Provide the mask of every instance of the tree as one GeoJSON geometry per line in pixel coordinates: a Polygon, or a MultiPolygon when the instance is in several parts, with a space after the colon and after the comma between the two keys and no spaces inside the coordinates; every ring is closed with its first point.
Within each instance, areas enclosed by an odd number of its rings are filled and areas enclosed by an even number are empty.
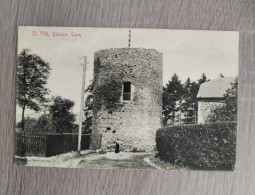
{"type": "Polygon", "coordinates": [[[200,85],[199,84],[195,82],[191,82],[190,78],[189,77],[183,85],[184,91],[184,103],[182,104],[181,111],[184,112],[182,111],[186,112],[186,115],[185,122],[190,123],[195,122],[196,113],[197,109],[197,95],[199,88],[200,85]],[[190,112],[191,111],[193,112],[190,112]]]}
{"type": "Polygon", "coordinates": [[[193,110],[193,116],[191,117],[195,118],[197,113],[197,95],[200,87],[202,83],[204,83],[208,81],[210,81],[205,74],[206,73],[202,73],[201,78],[196,82],[191,82],[189,78],[187,80],[184,84],[185,94],[185,102],[186,102],[183,107],[184,110],[193,110]]]}
{"type": "Polygon", "coordinates": [[[74,102],[68,99],[63,99],[62,97],[58,96],[53,98],[53,104],[49,106],[49,110],[51,115],[52,123],[52,124],[54,128],[57,133],[61,133],[65,132],[67,133],[71,133],[74,127],[75,117],[76,115],[71,112],[72,107],[73,109],[74,103],[74,102]]]}
{"type": "Polygon", "coordinates": [[[184,97],[186,104],[187,102],[186,106],[189,107],[191,107],[188,105],[195,103],[197,101],[196,98],[199,88],[199,85],[195,82],[191,82],[189,77],[186,82],[183,84],[184,92],[184,97]]]}
{"type": "Polygon", "coordinates": [[[177,101],[181,102],[183,100],[185,91],[181,82],[181,81],[177,75],[178,74],[174,74],[171,79],[166,85],[166,87],[163,87],[163,105],[162,103],[163,109],[162,107],[163,111],[164,119],[163,123],[166,124],[167,120],[171,118],[174,125],[175,112],[178,111],[179,108],[177,106],[177,101]]]}
{"type": "Polygon", "coordinates": [[[18,105],[22,108],[22,116],[21,127],[23,131],[25,123],[24,117],[25,109],[27,108],[33,110],[37,112],[41,110],[41,107],[47,100],[45,96],[47,95],[49,91],[46,87],[48,77],[51,69],[49,63],[43,60],[42,58],[35,54],[30,54],[28,49],[23,49],[18,56],[17,65],[17,101],[18,105]]]}
{"type": "MultiPolygon", "coordinates": [[[[24,124],[24,129],[23,129],[25,133],[33,133],[35,129],[36,121],[36,119],[34,118],[32,118],[28,116],[24,118],[25,123],[24,124]]],[[[22,122],[21,122],[17,124],[17,128],[22,128],[22,122]]]]}
{"type": "MultiPolygon", "coordinates": [[[[169,80],[165,87],[163,87],[163,111],[164,119],[163,124],[165,125],[168,119],[172,118],[172,124],[174,124],[175,112],[179,111],[181,108],[181,111],[185,111],[191,109],[196,111],[197,107],[197,100],[196,98],[201,84],[210,80],[206,77],[205,73],[203,73],[200,79],[196,82],[191,82],[190,78],[188,78],[184,84],[181,83],[181,79],[180,81],[179,78],[175,73],[172,77],[170,82],[169,80]]],[[[196,114],[194,111],[194,118],[196,114]]]]}
{"type": "Polygon", "coordinates": [[[210,79],[206,79],[208,78],[206,76],[204,72],[201,76],[202,77],[198,80],[198,84],[200,87],[201,84],[205,82],[210,81],[210,79]]]}
{"type": "Polygon", "coordinates": [[[52,118],[50,114],[42,114],[37,120],[35,126],[35,128],[36,132],[34,133],[54,133],[55,131],[54,127],[53,126],[52,121],[51,117],[52,118]]]}
{"type": "Polygon", "coordinates": [[[238,80],[237,77],[233,83],[232,82],[230,88],[226,90],[226,92],[224,95],[225,101],[224,99],[224,104],[215,108],[212,110],[211,111],[208,117],[206,122],[214,122],[233,121],[237,121],[237,105],[238,87],[238,80]]]}
{"type": "Polygon", "coordinates": [[[92,83],[87,87],[86,92],[88,93],[87,97],[85,101],[85,105],[84,109],[85,119],[83,123],[84,127],[84,132],[86,133],[90,133],[91,131],[92,126],[93,112],[93,83],[92,83]]]}

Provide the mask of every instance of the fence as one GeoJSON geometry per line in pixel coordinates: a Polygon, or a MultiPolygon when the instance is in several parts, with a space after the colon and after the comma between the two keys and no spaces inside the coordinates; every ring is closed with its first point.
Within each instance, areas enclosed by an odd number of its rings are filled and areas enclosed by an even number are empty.
{"type": "MultiPolygon", "coordinates": [[[[16,136],[16,155],[23,156],[43,156],[47,157],[57,155],[59,154],[77,150],[78,140],[78,134],[27,134],[17,133],[16,136]]],[[[83,134],[81,138],[81,150],[89,149],[90,143],[90,134],[83,134]]]]}

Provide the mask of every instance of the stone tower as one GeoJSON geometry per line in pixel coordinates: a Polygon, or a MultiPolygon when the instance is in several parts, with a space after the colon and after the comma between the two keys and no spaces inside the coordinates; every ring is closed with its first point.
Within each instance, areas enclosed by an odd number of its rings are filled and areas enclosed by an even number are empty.
{"type": "Polygon", "coordinates": [[[121,151],[152,151],[155,147],[155,140],[156,130],[161,127],[162,103],[163,69],[162,58],[162,54],[153,49],[133,48],[115,48],[97,51],[94,56],[94,87],[93,91],[94,97],[93,114],[92,137],[91,144],[92,148],[110,151],[114,151],[117,142],[119,143],[121,151]]]}

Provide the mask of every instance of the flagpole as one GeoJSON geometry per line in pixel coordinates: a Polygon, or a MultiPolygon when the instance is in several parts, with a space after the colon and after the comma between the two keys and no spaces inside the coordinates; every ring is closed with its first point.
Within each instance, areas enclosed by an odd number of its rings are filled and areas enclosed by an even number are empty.
{"type": "Polygon", "coordinates": [[[81,142],[82,126],[83,117],[84,105],[84,98],[85,88],[85,84],[86,70],[87,58],[85,55],[84,57],[83,73],[82,78],[82,84],[81,99],[80,112],[79,123],[79,127],[78,142],[78,146],[77,151],[78,155],[80,155],[81,147],[81,142]]]}

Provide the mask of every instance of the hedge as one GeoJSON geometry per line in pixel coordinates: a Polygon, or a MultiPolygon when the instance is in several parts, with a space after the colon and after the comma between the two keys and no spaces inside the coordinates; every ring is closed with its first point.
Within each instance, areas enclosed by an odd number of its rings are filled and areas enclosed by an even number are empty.
{"type": "Polygon", "coordinates": [[[179,166],[186,167],[194,169],[213,169],[232,170],[235,168],[236,148],[236,136],[237,122],[225,122],[223,123],[216,123],[204,124],[190,125],[170,126],[159,129],[156,134],[156,145],[158,152],[158,157],[162,160],[171,164],[179,166]]]}

